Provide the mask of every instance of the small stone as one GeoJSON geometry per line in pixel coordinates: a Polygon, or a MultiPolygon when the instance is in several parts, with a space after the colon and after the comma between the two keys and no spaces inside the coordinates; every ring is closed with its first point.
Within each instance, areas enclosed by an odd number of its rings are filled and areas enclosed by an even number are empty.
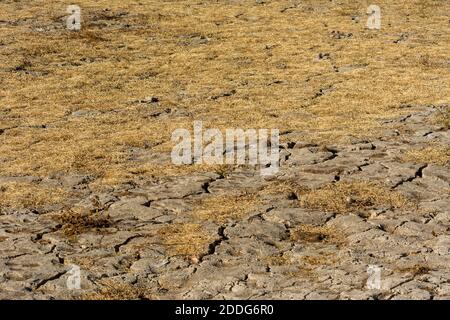
{"type": "Polygon", "coordinates": [[[144,103],[155,103],[159,102],[159,98],[155,96],[149,96],[139,102],[144,103]]]}
{"type": "Polygon", "coordinates": [[[198,264],[200,260],[199,259],[197,256],[191,256],[189,259],[191,263],[196,264],[198,264]]]}

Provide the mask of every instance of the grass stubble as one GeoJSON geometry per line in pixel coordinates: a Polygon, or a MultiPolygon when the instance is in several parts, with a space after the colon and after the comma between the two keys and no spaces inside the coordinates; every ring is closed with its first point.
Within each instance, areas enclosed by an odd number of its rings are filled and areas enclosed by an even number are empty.
{"type": "MultiPolygon", "coordinates": [[[[66,2],[60,0],[48,2],[26,0],[19,2],[1,2],[0,7],[3,21],[0,36],[0,175],[46,178],[62,174],[85,174],[95,177],[88,187],[99,192],[135,179],[183,175],[209,171],[229,175],[228,167],[178,166],[163,162],[142,162],[133,159],[133,150],[166,154],[172,149],[171,134],[177,128],[192,128],[192,120],[203,120],[205,128],[276,128],[282,131],[300,131],[308,141],[320,144],[330,144],[374,137],[383,131],[382,120],[399,116],[423,106],[448,104],[450,93],[449,53],[450,33],[442,31],[448,27],[449,2],[445,0],[391,1],[381,0],[376,3],[382,8],[382,30],[365,30],[366,9],[369,3],[346,0],[337,5],[328,1],[303,1],[290,9],[291,1],[273,1],[257,6],[254,1],[236,2],[220,1],[206,5],[190,0],[172,2],[161,5],[160,1],[105,1],[79,0],[83,21],[81,32],[65,31],[66,2]],[[145,101],[147,96],[157,97],[157,102],[145,101]],[[336,39],[337,31],[350,36],[336,39]],[[335,72],[343,67],[350,71],[335,72]]],[[[381,186],[364,182],[339,183],[312,190],[291,190],[298,195],[299,206],[344,214],[381,205],[400,208],[407,204],[404,197],[381,186]]],[[[28,208],[61,203],[70,196],[66,191],[34,183],[7,183],[0,187],[0,206],[4,208],[28,208]]],[[[262,202],[256,195],[212,197],[201,201],[192,214],[200,221],[211,220],[219,224],[243,218],[262,202]]],[[[160,234],[173,255],[196,256],[215,237],[201,229],[200,223],[162,227],[160,234]]],[[[68,210],[58,217],[67,236],[108,228],[111,224],[105,214],[68,210]]],[[[292,241],[342,243],[334,232],[323,227],[300,226],[292,234],[292,241]]],[[[147,298],[151,295],[141,290],[121,284],[105,284],[91,299],[147,298]]],[[[421,150],[412,150],[405,155],[405,161],[448,165],[448,150],[431,146],[421,150]]],[[[448,128],[448,108],[443,108],[438,116],[429,120],[448,128]]]]}

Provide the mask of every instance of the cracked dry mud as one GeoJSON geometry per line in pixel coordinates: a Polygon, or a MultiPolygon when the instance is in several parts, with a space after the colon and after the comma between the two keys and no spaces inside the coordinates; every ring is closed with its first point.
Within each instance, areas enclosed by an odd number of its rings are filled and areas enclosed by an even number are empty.
{"type": "MultiPolygon", "coordinates": [[[[139,180],[102,194],[93,194],[89,188],[89,176],[65,176],[40,180],[34,177],[2,177],[2,182],[20,179],[70,190],[74,196],[66,206],[80,208],[100,218],[89,220],[80,215],[79,220],[57,216],[65,210],[62,205],[44,206],[38,209],[5,210],[0,218],[0,299],[48,299],[121,298],[164,299],[168,298],[225,299],[450,299],[450,293],[450,192],[450,173],[448,164],[404,160],[406,150],[414,149],[421,150],[432,145],[449,146],[450,132],[442,126],[429,124],[428,120],[437,113],[436,106],[417,107],[406,117],[386,120],[384,135],[369,141],[355,141],[347,145],[323,146],[305,143],[301,140],[302,132],[284,133],[287,143],[282,143],[280,172],[273,178],[261,177],[258,168],[232,168],[225,172],[211,172],[157,180],[139,180]],[[366,288],[368,265],[381,266],[381,288],[377,290],[366,288]],[[72,264],[81,268],[81,290],[67,290],[66,283],[72,264]],[[228,212],[223,213],[217,201],[213,209],[207,205],[210,199],[217,199],[230,192],[235,196],[236,204],[227,203],[228,212]],[[371,186],[374,196],[357,194],[366,185],[371,186]],[[321,196],[331,195],[336,201],[324,205],[321,196]],[[385,197],[382,202],[377,202],[377,196],[385,197]],[[357,186],[347,192],[345,186],[357,186]],[[312,192],[318,192],[317,197],[311,197],[312,192]]],[[[136,149],[136,159],[156,156],[136,149]]],[[[159,161],[169,161],[166,154],[159,154],[159,161]]]]}

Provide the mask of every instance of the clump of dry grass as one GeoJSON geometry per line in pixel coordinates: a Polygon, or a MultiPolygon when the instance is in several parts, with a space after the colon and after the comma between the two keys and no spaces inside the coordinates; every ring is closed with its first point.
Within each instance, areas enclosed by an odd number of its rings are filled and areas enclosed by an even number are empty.
{"type": "MultiPolygon", "coordinates": [[[[303,264],[298,271],[293,273],[292,276],[311,276],[314,266],[325,265],[332,265],[338,261],[334,251],[327,251],[325,247],[318,249],[314,255],[305,255],[296,261],[290,252],[286,252],[280,255],[275,255],[267,257],[265,260],[268,265],[277,266],[289,266],[303,262],[303,264]]],[[[290,230],[290,238],[292,241],[305,243],[310,245],[314,243],[320,244],[337,246],[339,248],[345,244],[345,239],[335,228],[324,226],[302,225],[290,230]]]]}
{"type": "Polygon", "coordinates": [[[266,261],[268,265],[276,266],[289,265],[293,263],[291,254],[284,252],[286,253],[284,253],[280,255],[275,255],[269,256],[264,260],[266,261]]]}
{"type": "Polygon", "coordinates": [[[264,259],[265,263],[270,267],[276,266],[281,267],[289,267],[288,269],[280,271],[285,275],[289,277],[296,278],[310,278],[314,276],[314,265],[310,265],[306,260],[309,260],[309,256],[303,257],[300,259],[295,259],[290,252],[285,252],[280,255],[275,255],[269,256],[264,259]],[[301,263],[305,261],[307,263],[301,263]]]}
{"type": "Polygon", "coordinates": [[[431,146],[420,149],[409,150],[404,156],[402,160],[406,162],[420,163],[433,164],[443,166],[447,166],[450,162],[450,147],[444,146],[431,146]]]}
{"type": "Polygon", "coordinates": [[[220,196],[210,197],[202,200],[197,208],[191,213],[202,220],[214,221],[221,224],[232,220],[241,219],[251,212],[251,211],[263,202],[254,195],[239,195],[235,196],[220,196]]]}
{"type": "Polygon", "coordinates": [[[112,224],[110,217],[103,213],[93,212],[79,211],[67,210],[62,213],[56,216],[55,215],[55,220],[62,224],[61,229],[65,235],[70,237],[78,235],[89,231],[94,230],[98,231],[102,229],[109,228],[112,224]]]}
{"type": "Polygon", "coordinates": [[[48,205],[60,204],[69,196],[68,192],[62,188],[56,187],[46,186],[34,183],[25,183],[14,182],[0,185],[0,208],[11,208],[15,209],[32,208],[37,208],[48,205]]]}
{"type": "Polygon", "coordinates": [[[302,259],[305,263],[311,266],[315,266],[332,265],[339,261],[339,260],[340,259],[336,258],[335,254],[326,252],[318,252],[318,254],[316,255],[312,255],[304,256],[302,259]]]}
{"type": "Polygon", "coordinates": [[[450,106],[444,106],[437,109],[438,111],[436,115],[433,120],[434,123],[444,126],[444,129],[450,129],[450,106]]]}
{"type": "Polygon", "coordinates": [[[297,193],[306,192],[308,189],[304,187],[300,186],[293,181],[289,180],[275,180],[266,185],[263,190],[262,190],[257,194],[262,195],[280,195],[280,194],[284,195],[289,199],[297,199],[297,193]]]}
{"type": "Polygon", "coordinates": [[[413,275],[411,276],[416,276],[426,274],[430,272],[432,270],[429,265],[423,263],[419,263],[411,266],[401,267],[402,268],[397,268],[396,271],[403,273],[407,273],[413,275]]]}
{"type": "Polygon", "coordinates": [[[206,253],[208,252],[209,246],[216,239],[216,235],[210,233],[205,230],[201,224],[189,223],[178,223],[176,224],[171,224],[163,226],[162,228],[158,230],[157,235],[161,240],[163,245],[165,245],[168,249],[169,255],[176,256],[178,255],[190,257],[194,259],[198,259],[206,253]]]}
{"type": "Polygon", "coordinates": [[[337,246],[341,246],[345,241],[345,239],[338,231],[331,227],[325,226],[301,225],[291,230],[290,231],[290,238],[292,241],[301,242],[319,243],[332,244],[337,246]]]}
{"type": "Polygon", "coordinates": [[[408,200],[400,193],[391,190],[385,186],[377,183],[362,181],[356,181],[352,182],[340,182],[326,185],[318,189],[311,190],[300,195],[300,202],[302,206],[309,208],[324,210],[330,212],[343,213],[347,213],[358,210],[364,210],[379,206],[389,206],[395,208],[400,208],[408,206],[408,200]]]}
{"type": "Polygon", "coordinates": [[[156,295],[147,288],[143,286],[136,286],[129,284],[116,280],[104,280],[99,283],[100,285],[96,292],[85,293],[81,297],[82,300],[154,300],[156,295]]]}
{"type": "Polygon", "coordinates": [[[229,176],[229,175],[233,170],[234,166],[233,165],[229,165],[223,164],[225,165],[217,165],[215,172],[216,173],[222,178],[225,178],[229,176]]]}

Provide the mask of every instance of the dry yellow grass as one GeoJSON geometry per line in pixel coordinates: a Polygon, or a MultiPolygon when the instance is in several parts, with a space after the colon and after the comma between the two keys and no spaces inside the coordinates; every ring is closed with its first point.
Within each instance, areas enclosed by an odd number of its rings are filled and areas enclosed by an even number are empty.
{"type": "Polygon", "coordinates": [[[6,183],[0,184],[0,209],[11,208],[17,209],[30,208],[36,209],[43,206],[48,205],[58,204],[68,197],[69,193],[64,189],[59,187],[43,186],[36,183],[10,182],[12,183],[6,183]]]}
{"type": "Polygon", "coordinates": [[[438,108],[438,112],[437,116],[432,120],[434,120],[433,122],[437,124],[441,125],[445,128],[443,129],[450,129],[450,105],[446,106],[441,107],[443,108],[438,108]]]}
{"type": "MultiPolygon", "coordinates": [[[[450,94],[448,65],[449,33],[444,31],[448,24],[449,1],[443,0],[399,1],[380,0],[376,3],[382,8],[382,31],[365,30],[365,10],[370,3],[347,0],[337,3],[326,1],[302,1],[290,10],[284,10],[292,1],[271,1],[262,6],[250,1],[237,2],[221,1],[205,4],[190,0],[165,2],[124,0],[119,2],[84,0],[77,1],[82,10],[82,32],[65,31],[66,1],[47,1],[1,2],[0,56],[0,154],[3,160],[0,175],[47,175],[63,172],[85,172],[96,175],[98,187],[116,184],[132,179],[136,172],[160,176],[184,173],[186,168],[148,170],[149,164],[132,162],[128,159],[130,147],[147,148],[155,152],[171,150],[170,134],[177,127],[191,128],[193,119],[203,120],[205,127],[276,128],[283,130],[305,130],[310,140],[332,142],[345,140],[352,136],[367,137],[383,130],[379,120],[407,112],[398,107],[403,104],[417,105],[438,104],[448,101],[450,94]],[[181,114],[168,119],[150,116],[151,112],[168,109],[171,114],[181,114]],[[150,94],[160,99],[158,106],[137,102],[150,94]],[[330,36],[332,31],[351,33],[350,38],[336,39],[330,36]],[[361,66],[349,72],[337,73],[332,67],[361,66]],[[406,42],[393,43],[406,30],[409,36],[406,42]],[[232,90],[236,93],[215,100],[210,97],[232,90]],[[329,53],[330,59],[315,61],[318,53],[329,53]],[[89,115],[74,117],[71,112],[85,110],[89,115]],[[360,23],[353,23],[352,16],[360,16],[360,23]],[[326,87],[331,89],[319,96],[315,95],[326,87]]],[[[190,170],[205,170],[201,165],[190,170]]]]}
{"type": "Polygon", "coordinates": [[[310,208],[324,210],[329,212],[346,213],[367,209],[377,206],[389,206],[395,208],[408,207],[410,202],[399,192],[393,191],[386,187],[377,183],[361,181],[355,181],[353,182],[341,182],[330,184],[318,189],[312,190],[300,195],[300,202],[302,206],[310,208]]]}
{"type": "MultiPolygon", "coordinates": [[[[291,241],[304,243],[310,245],[314,243],[322,245],[331,245],[339,247],[345,245],[345,237],[337,230],[331,227],[324,226],[300,225],[290,230],[290,237],[291,241]]],[[[320,265],[330,265],[338,261],[334,254],[322,249],[318,248],[315,255],[308,255],[304,256],[300,259],[295,259],[291,253],[287,252],[280,255],[275,255],[267,257],[265,260],[269,265],[280,266],[286,266],[300,263],[304,264],[298,270],[291,275],[296,276],[308,276],[313,271],[312,267],[320,265]]]]}
{"type": "Polygon", "coordinates": [[[223,223],[235,220],[239,220],[243,218],[247,215],[260,204],[264,203],[257,198],[255,194],[250,195],[230,196],[216,196],[204,199],[198,205],[193,211],[192,215],[203,220],[214,221],[219,223],[223,223]]]}
{"type": "Polygon", "coordinates": [[[97,291],[95,292],[84,293],[81,297],[82,300],[152,300],[156,299],[155,294],[151,292],[148,288],[141,286],[134,286],[130,284],[125,283],[118,280],[110,280],[108,279],[106,280],[99,281],[99,286],[97,291]]]}
{"type": "Polygon", "coordinates": [[[437,112],[434,117],[430,118],[430,123],[435,125],[442,126],[444,130],[446,130],[450,129],[450,104],[445,105],[437,106],[437,112]]]}
{"type": "Polygon", "coordinates": [[[81,212],[79,211],[68,210],[54,217],[56,221],[60,222],[62,226],[61,229],[66,236],[71,237],[75,236],[82,233],[93,230],[99,231],[99,230],[110,227],[112,223],[107,215],[103,213],[81,212]]]}
{"type": "Polygon", "coordinates": [[[308,189],[304,187],[300,186],[294,181],[290,179],[291,180],[277,180],[271,181],[257,194],[262,195],[283,195],[290,199],[296,199],[298,193],[308,191],[308,189]]]}
{"type": "Polygon", "coordinates": [[[198,258],[208,252],[209,246],[215,239],[215,235],[208,232],[199,224],[191,223],[185,223],[181,224],[170,224],[165,226],[158,230],[156,235],[162,239],[162,244],[167,247],[169,255],[174,256],[179,255],[194,258],[198,258]]]}
{"type": "Polygon", "coordinates": [[[420,264],[415,264],[411,266],[403,267],[395,269],[395,271],[402,273],[406,273],[412,275],[412,276],[416,276],[426,274],[433,270],[425,263],[418,263],[420,264]]]}
{"type": "MultiPolygon", "coordinates": [[[[137,179],[182,175],[207,171],[226,176],[231,168],[224,166],[174,166],[170,162],[152,163],[133,159],[134,149],[153,154],[171,152],[171,133],[178,128],[192,129],[193,120],[202,120],[205,128],[275,128],[281,131],[302,131],[307,141],[330,144],[345,142],[355,137],[370,139],[384,130],[382,120],[413,112],[416,108],[404,108],[400,106],[442,105],[449,102],[450,93],[448,13],[450,9],[449,0],[376,0],[382,11],[382,29],[378,31],[365,29],[366,11],[371,1],[282,0],[256,5],[254,0],[238,1],[82,0],[76,2],[82,9],[82,32],[70,32],[65,29],[67,1],[22,0],[0,2],[0,176],[25,176],[50,177],[62,174],[90,174],[96,179],[88,186],[95,192],[137,179]],[[149,103],[142,100],[149,96],[158,97],[159,103],[149,103]],[[335,37],[336,31],[352,35],[339,39],[335,37]],[[317,60],[320,53],[328,55],[329,59],[317,60]],[[346,72],[335,72],[340,68],[347,68],[346,72]]],[[[406,201],[401,195],[378,185],[362,183],[338,183],[308,192],[289,185],[280,192],[299,192],[302,206],[344,213],[377,205],[406,206],[406,201]]],[[[201,256],[217,235],[208,233],[199,223],[165,225],[157,234],[172,255],[201,256]]],[[[205,200],[191,213],[194,217],[219,223],[243,218],[260,204],[256,194],[237,197],[211,197],[205,200]]],[[[31,184],[4,187],[0,193],[0,207],[24,208],[63,202],[69,195],[60,189],[31,184]]],[[[60,217],[69,235],[109,225],[101,214],[71,214],[60,217]]],[[[99,292],[98,299],[135,299],[151,297],[147,292],[121,284],[110,284],[99,292]]],[[[303,230],[298,239],[336,241],[326,230],[303,230]]],[[[319,255],[305,260],[310,266],[330,262],[328,255],[319,255]]],[[[448,127],[448,118],[445,113],[441,121],[448,127]]],[[[276,187],[264,192],[277,192],[276,187]]]]}
{"type": "Polygon", "coordinates": [[[308,265],[311,267],[314,267],[328,265],[332,265],[338,262],[340,260],[334,255],[336,254],[325,252],[319,252],[315,255],[304,256],[302,260],[308,265]]]}
{"type": "Polygon", "coordinates": [[[409,150],[404,156],[402,160],[408,162],[420,163],[433,164],[443,166],[450,164],[450,147],[446,146],[431,146],[420,149],[409,150]]]}
{"type": "Polygon", "coordinates": [[[287,253],[284,253],[280,255],[276,255],[268,256],[265,260],[268,265],[275,266],[291,265],[293,262],[293,258],[291,254],[287,253]]]}
{"type": "Polygon", "coordinates": [[[290,231],[290,237],[292,241],[309,242],[315,243],[315,242],[335,245],[338,246],[344,245],[345,239],[339,231],[333,228],[326,226],[301,225],[290,231]]]}

